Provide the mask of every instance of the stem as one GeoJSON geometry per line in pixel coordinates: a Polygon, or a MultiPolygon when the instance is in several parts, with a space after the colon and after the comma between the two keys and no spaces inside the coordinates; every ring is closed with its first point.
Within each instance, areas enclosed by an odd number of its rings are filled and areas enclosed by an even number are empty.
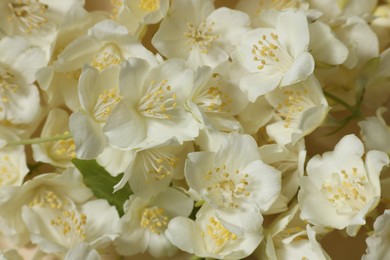
{"type": "Polygon", "coordinates": [[[56,141],[61,140],[65,140],[73,137],[71,135],[70,133],[65,133],[67,134],[52,136],[54,137],[44,137],[28,139],[20,140],[16,141],[12,141],[8,142],[6,146],[14,146],[23,145],[36,144],[40,143],[56,141]]]}
{"type": "Polygon", "coordinates": [[[339,98],[336,96],[324,90],[323,91],[325,96],[330,98],[337,102],[345,107],[353,113],[355,113],[355,108],[351,106],[344,101],[339,98]]]}

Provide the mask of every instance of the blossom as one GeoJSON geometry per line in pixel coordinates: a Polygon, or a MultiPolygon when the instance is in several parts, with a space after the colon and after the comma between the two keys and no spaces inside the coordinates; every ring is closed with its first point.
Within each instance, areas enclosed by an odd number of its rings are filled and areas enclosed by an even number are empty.
{"type": "Polygon", "coordinates": [[[278,1],[272,0],[264,0],[260,1],[254,0],[240,0],[236,6],[237,9],[245,12],[249,14],[251,18],[254,27],[260,27],[263,25],[262,20],[263,17],[268,15],[273,12],[277,11],[281,11],[289,9],[301,9],[305,10],[308,9],[308,3],[306,3],[306,0],[282,0],[278,1]]]}
{"type": "Polygon", "coordinates": [[[265,164],[260,160],[260,157],[255,140],[248,135],[234,134],[229,134],[222,142],[218,151],[214,152],[200,152],[190,153],[186,162],[185,171],[185,177],[190,187],[194,190],[209,204],[215,209],[218,217],[225,226],[232,230],[243,229],[252,231],[258,229],[261,225],[263,220],[260,212],[268,210],[279,195],[281,182],[280,177],[280,172],[272,167],[265,164]]]}
{"type": "Polygon", "coordinates": [[[275,28],[260,28],[252,30],[243,35],[241,40],[237,47],[237,51],[233,57],[240,63],[242,67],[246,68],[251,74],[241,80],[240,86],[247,95],[250,101],[253,102],[260,96],[265,94],[273,90],[279,86],[282,87],[304,80],[313,73],[314,67],[314,60],[312,56],[308,51],[310,37],[309,34],[307,19],[303,11],[294,11],[290,10],[278,13],[277,20],[275,28]]]}
{"type": "Polygon", "coordinates": [[[307,176],[302,177],[300,182],[301,188],[298,194],[298,198],[301,209],[301,218],[308,221],[313,224],[331,227],[338,229],[342,229],[346,228],[348,235],[355,236],[358,231],[360,226],[366,224],[365,217],[370,211],[375,208],[379,201],[381,192],[380,188],[379,175],[383,166],[389,163],[389,158],[385,153],[374,150],[367,152],[363,161],[362,157],[364,153],[363,143],[354,135],[347,135],[341,139],[335,147],[334,151],[325,153],[321,156],[318,155],[311,158],[307,165],[307,176]]]}
{"type": "Polygon", "coordinates": [[[284,211],[289,208],[288,205],[298,192],[300,178],[304,175],[304,165],[307,151],[306,151],[304,142],[301,141],[294,145],[289,144],[285,146],[278,144],[267,144],[259,147],[260,156],[263,162],[272,166],[279,170],[282,175],[282,185],[281,192],[278,198],[272,206],[266,213],[271,214],[278,212],[284,211]]]}
{"type": "Polygon", "coordinates": [[[160,53],[168,58],[181,58],[187,60],[188,66],[195,68],[202,65],[214,67],[221,62],[228,60],[230,52],[240,36],[249,29],[250,19],[245,13],[223,7],[216,10],[211,0],[176,0],[172,4],[167,18],[163,20],[158,30],[152,40],[152,44],[160,53]]]}
{"type": "Polygon", "coordinates": [[[376,117],[369,117],[364,120],[359,122],[358,124],[361,129],[362,134],[364,143],[367,149],[371,150],[375,149],[376,150],[382,151],[390,155],[390,129],[383,118],[383,114],[387,109],[383,107],[378,108],[376,117]]]}
{"type": "Polygon", "coordinates": [[[385,212],[375,220],[374,225],[374,233],[366,239],[367,247],[367,252],[362,258],[363,260],[386,259],[390,257],[390,253],[388,249],[389,244],[390,224],[390,210],[385,210],[385,212]]]}
{"type": "Polygon", "coordinates": [[[192,140],[198,135],[198,126],[195,120],[190,113],[185,110],[185,102],[188,97],[193,84],[193,72],[185,67],[183,61],[172,59],[164,62],[158,66],[152,67],[144,60],[135,58],[131,58],[124,62],[121,68],[119,84],[119,93],[123,98],[116,106],[107,120],[103,130],[109,141],[115,147],[129,150],[142,147],[147,145],[164,143],[169,140],[174,140],[180,143],[192,140]]]}
{"type": "MultiPolygon", "coordinates": [[[[69,161],[76,156],[75,149],[75,145],[72,137],[67,139],[55,141],[32,145],[33,150],[33,154],[35,161],[39,162],[37,161],[48,163],[58,167],[65,168],[69,167],[73,164],[69,161]]],[[[69,117],[68,113],[61,109],[56,108],[50,111],[48,115],[47,119],[41,133],[41,137],[50,137],[58,135],[69,134],[69,117]]]]}
{"type": "Polygon", "coordinates": [[[304,223],[299,217],[299,206],[296,200],[291,202],[288,210],[278,215],[264,231],[266,238],[262,247],[261,245],[255,254],[260,258],[275,259],[331,259],[316,240],[316,235],[319,234],[323,235],[330,232],[321,227],[315,226],[312,227],[304,223]]]}
{"type": "MultiPolygon", "coordinates": [[[[76,207],[65,205],[61,208],[49,208],[38,205],[31,204],[22,208],[22,217],[30,233],[30,238],[33,243],[37,244],[42,251],[49,253],[64,253],[82,243],[88,243],[92,248],[101,249],[107,246],[117,236],[115,229],[119,219],[118,213],[114,206],[109,205],[107,201],[103,199],[98,199],[86,202],[76,207]]],[[[55,199],[55,195],[52,197],[55,199]]]]}
{"type": "Polygon", "coordinates": [[[360,16],[368,18],[367,16],[373,11],[377,3],[377,0],[356,0],[352,1],[344,0],[333,0],[329,1],[325,0],[308,0],[309,4],[310,4],[310,8],[317,9],[322,12],[321,19],[326,21],[333,22],[337,23],[337,20],[341,20],[346,19],[353,16],[360,16]]]}
{"type": "Polygon", "coordinates": [[[0,121],[8,121],[15,124],[23,124],[30,123],[37,119],[40,111],[40,99],[38,90],[34,83],[35,79],[35,74],[45,63],[44,53],[38,48],[33,46],[27,41],[20,37],[5,37],[0,40],[0,50],[8,50],[2,54],[0,58],[0,121]]]}
{"type": "Polygon", "coordinates": [[[2,126],[0,128],[0,138],[1,142],[4,142],[4,146],[0,148],[0,187],[11,186],[18,186],[22,184],[23,180],[29,171],[26,158],[25,151],[24,147],[18,146],[5,146],[9,142],[14,141],[18,141],[19,139],[12,131],[2,126]]]}
{"type": "Polygon", "coordinates": [[[116,106],[122,98],[119,92],[119,79],[120,65],[113,65],[100,72],[96,69],[90,66],[85,66],[83,72],[80,77],[78,89],[81,109],[71,115],[69,125],[76,147],[76,154],[78,158],[87,159],[95,159],[108,146],[107,139],[103,132],[103,128],[106,123],[108,118],[116,106]]]}
{"type": "Polygon", "coordinates": [[[201,125],[201,127],[211,127],[223,131],[232,131],[241,129],[241,126],[234,116],[238,114],[246,107],[248,100],[235,83],[234,80],[229,78],[229,71],[233,70],[234,66],[227,62],[224,62],[213,69],[209,67],[205,66],[200,67],[196,72],[195,77],[195,83],[187,104],[190,108],[194,116],[201,125]]]}
{"type": "Polygon", "coordinates": [[[206,204],[196,213],[196,220],[194,221],[185,217],[177,217],[171,220],[165,233],[170,242],[182,250],[200,257],[207,257],[221,259],[241,259],[251,254],[261,241],[263,237],[262,232],[259,230],[249,232],[235,233],[227,229],[219,219],[213,208],[206,204]]]}
{"type": "Polygon", "coordinates": [[[294,144],[302,138],[316,129],[324,120],[330,108],[322,91],[321,86],[314,76],[310,76],[307,80],[301,82],[281,89],[276,89],[266,95],[266,98],[275,110],[275,114],[276,122],[268,124],[266,128],[268,135],[278,143],[284,145],[291,142],[294,144]]]}
{"type": "MultiPolygon", "coordinates": [[[[29,211],[35,217],[34,210],[39,217],[39,213],[43,213],[42,219],[45,226],[49,227],[51,219],[45,217],[45,213],[52,217],[55,212],[61,216],[63,211],[74,210],[77,205],[83,204],[92,197],[91,191],[86,187],[82,181],[80,173],[71,168],[59,175],[53,173],[40,175],[18,187],[5,187],[0,190],[1,199],[0,204],[1,209],[0,216],[0,228],[2,232],[16,244],[22,245],[30,240],[30,228],[35,231],[41,227],[42,221],[31,223],[32,222],[25,223],[26,219],[22,215],[22,211],[29,211]]],[[[53,243],[49,243],[48,246],[53,246],[53,243]]],[[[54,244],[57,249],[58,246],[54,244]]]]}
{"type": "Polygon", "coordinates": [[[55,38],[57,28],[62,23],[65,16],[70,9],[80,7],[84,4],[84,0],[71,0],[67,1],[45,0],[7,0],[1,1],[0,8],[0,29],[10,36],[17,35],[25,38],[34,45],[40,46],[46,52],[46,60],[49,60],[51,47],[55,38]]]}
{"type": "Polygon", "coordinates": [[[133,194],[125,204],[124,208],[125,214],[120,220],[118,228],[119,236],[114,242],[117,252],[122,255],[132,255],[148,251],[153,257],[172,256],[178,251],[175,246],[169,241],[164,233],[172,218],[179,216],[186,217],[191,213],[193,205],[193,201],[183,193],[173,188],[169,188],[156,196],[150,197],[141,197],[133,194]]]}
{"type": "Polygon", "coordinates": [[[113,1],[116,6],[116,9],[114,14],[118,21],[124,21],[135,20],[134,23],[149,24],[153,24],[157,23],[164,18],[169,8],[169,0],[137,0],[135,1],[129,0],[113,1]]]}
{"type": "Polygon", "coordinates": [[[130,35],[125,27],[111,20],[107,20],[99,21],[103,19],[98,16],[88,16],[79,14],[80,18],[84,21],[83,27],[78,28],[84,32],[80,34],[70,42],[66,42],[61,48],[50,66],[40,71],[39,76],[40,83],[44,89],[48,91],[52,101],[63,102],[74,112],[79,108],[80,104],[77,97],[77,91],[78,81],[84,65],[87,64],[101,71],[111,66],[121,64],[122,61],[130,57],[139,57],[147,60],[152,64],[157,64],[156,57],[141,44],[135,36],[130,35]],[[99,22],[94,24],[98,20],[99,22]]]}
{"type": "Polygon", "coordinates": [[[165,143],[149,147],[145,147],[134,152],[127,168],[120,182],[114,186],[114,191],[118,190],[123,187],[126,183],[129,183],[131,189],[136,195],[145,196],[155,195],[167,189],[173,179],[183,179],[184,165],[187,154],[193,151],[193,146],[189,141],[181,145],[165,143]]]}

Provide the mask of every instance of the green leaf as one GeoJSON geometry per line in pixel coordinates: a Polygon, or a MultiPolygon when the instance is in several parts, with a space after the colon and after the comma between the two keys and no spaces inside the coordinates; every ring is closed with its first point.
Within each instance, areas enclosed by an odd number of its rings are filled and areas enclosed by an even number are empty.
{"type": "Polygon", "coordinates": [[[94,160],[87,160],[73,159],[72,162],[75,166],[82,174],[85,185],[90,188],[96,197],[107,200],[110,204],[116,207],[120,216],[124,216],[123,206],[125,202],[133,192],[131,190],[129,184],[127,184],[121,189],[114,193],[112,188],[122,179],[123,173],[115,177],[111,176],[107,171],[94,160]]]}

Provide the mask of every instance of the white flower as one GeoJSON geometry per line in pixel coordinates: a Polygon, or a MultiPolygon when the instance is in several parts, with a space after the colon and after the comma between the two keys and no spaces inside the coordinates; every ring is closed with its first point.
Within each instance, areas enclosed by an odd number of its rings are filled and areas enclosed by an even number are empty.
{"type": "MultiPolygon", "coordinates": [[[[72,137],[68,139],[42,143],[40,144],[32,144],[33,156],[35,161],[45,162],[58,167],[65,168],[72,166],[71,162],[70,160],[75,157],[75,145],[72,137]]],[[[69,116],[67,112],[59,108],[55,108],[49,112],[47,119],[42,129],[41,137],[52,137],[58,135],[69,134],[69,116]]]]}
{"type": "Polygon", "coordinates": [[[346,19],[353,16],[359,16],[366,17],[372,13],[377,3],[377,0],[352,0],[354,1],[346,0],[306,0],[310,3],[310,8],[320,10],[322,13],[321,19],[330,22],[336,22],[341,19],[346,19]]]}
{"type": "Polygon", "coordinates": [[[364,120],[359,122],[358,124],[360,128],[363,136],[363,140],[367,149],[370,150],[374,149],[385,152],[385,153],[390,154],[390,127],[388,126],[383,118],[383,114],[387,109],[383,107],[377,109],[377,117],[369,117],[364,120]]]}
{"type": "Polygon", "coordinates": [[[34,84],[36,71],[40,68],[45,65],[44,53],[38,48],[33,46],[21,37],[5,37],[0,40],[0,49],[3,53],[0,57],[0,121],[6,121],[16,124],[23,124],[30,123],[37,119],[40,109],[40,99],[38,89],[34,84]]]}
{"type": "Polygon", "coordinates": [[[299,217],[299,205],[295,199],[289,206],[289,210],[278,215],[268,227],[264,231],[266,238],[263,244],[257,251],[257,256],[261,259],[268,259],[272,260],[285,259],[330,259],[319,243],[315,240],[315,235],[319,233],[322,234],[328,233],[328,231],[321,227],[311,227],[303,222],[299,217]]]}
{"type": "MultiPolygon", "coordinates": [[[[18,186],[22,184],[24,178],[29,171],[26,159],[25,150],[23,146],[6,146],[0,148],[0,187],[11,186],[18,186]]],[[[20,139],[10,130],[0,125],[0,140],[5,144],[10,141],[16,141],[20,139]]]]}
{"type": "MultiPolygon", "coordinates": [[[[344,43],[348,48],[349,54],[343,65],[350,69],[353,68],[360,68],[363,66],[371,59],[379,56],[379,45],[377,36],[367,23],[366,21],[361,18],[355,16],[347,19],[344,24],[343,24],[333,29],[336,34],[338,39],[344,43]]],[[[355,0],[350,2],[356,2],[355,0]]]]}
{"type": "Polygon", "coordinates": [[[119,236],[114,242],[117,252],[122,255],[132,255],[148,251],[152,256],[157,257],[167,256],[170,257],[176,253],[177,249],[165,236],[165,231],[172,218],[179,216],[187,217],[191,213],[193,206],[193,201],[187,196],[181,192],[172,188],[168,188],[167,190],[153,197],[148,198],[144,198],[134,195],[131,196],[124,206],[125,214],[120,220],[118,228],[119,236]]]}
{"type": "Polygon", "coordinates": [[[263,162],[272,166],[281,171],[282,177],[282,185],[281,192],[278,198],[272,206],[265,214],[271,214],[283,211],[288,209],[288,205],[298,192],[299,184],[299,179],[304,175],[304,165],[306,157],[306,149],[303,140],[294,146],[290,144],[285,146],[278,144],[272,144],[264,145],[259,148],[260,156],[263,162]]]}
{"type": "Polygon", "coordinates": [[[69,44],[79,37],[86,34],[88,29],[100,20],[107,19],[105,14],[98,12],[88,12],[81,7],[70,9],[64,19],[68,22],[60,24],[58,29],[56,38],[52,48],[52,54],[48,66],[44,67],[38,71],[36,76],[40,88],[46,93],[48,105],[51,107],[57,107],[65,105],[73,111],[79,108],[80,104],[77,95],[77,84],[80,75],[80,71],[64,72],[55,71],[52,64],[57,60],[58,56],[67,46],[69,44]]]}
{"type": "Polygon", "coordinates": [[[121,181],[113,187],[115,191],[121,188],[128,182],[132,191],[137,195],[144,196],[151,196],[161,192],[167,189],[173,179],[183,179],[184,165],[187,154],[193,151],[192,143],[187,142],[182,145],[161,144],[156,146],[149,147],[145,147],[133,154],[133,158],[129,162],[129,166],[125,171],[121,181]]]}
{"type": "MultiPolygon", "coordinates": [[[[55,58],[52,65],[41,70],[38,75],[39,82],[42,88],[48,92],[50,101],[52,105],[63,102],[73,111],[78,111],[80,104],[77,95],[77,86],[83,66],[87,64],[101,71],[111,66],[121,64],[122,61],[130,57],[139,57],[147,60],[152,64],[157,64],[156,57],[149,51],[139,43],[137,38],[129,34],[125,27],[111,20],[104,20],[99,22],[87,30],[87,28],[102,18],[96,15],[84,15],[75,13],[73,19],[79,19],[82,21],[79,29],[84,33],[76,32],[73,37],[78,36],[77,38],[70,38],[74,41],[66,41],[62,43],[57,51],[61,51],[55,58]]],[[[63,41],[62,37],[66,37],[67,33],[62,33],[59,37],[58,41],[63,41]]],[[[64,28],[65,32],[70,29],[64,28]]]]}
{"type": "MultiPolygon", "coordinates": [[[[45,207],[33,202],[22,207],[22,217],[25,224],[30,233],[31,242],[37,244],[40,249],[47,253],[64,253],[82,243],[88,243],[92,248],[101,249],[109,245],[117,235],[115,229],[118,224],[119,218],[118,213],[115,207],[108,204],[107,200],[99,199],[89,201],[79,205],[62,205],[58,209],[58,204],[55,206],[45,207]]],[[[53,195],[54,203],[56,203],[55,198],[53,195]]],[[[67,189],[71,188],[68,185],[67,189]]]]}
{"type": "Polygon", "coordinates": [[[66,1],[48,0],[4,0],[0,2],[0,28],[8,35],[17,35],[22,36],[34,45],[40,46],[46,52],[46,60],[49,60],[51,52],[51,45],[53,44],[56,34],[56,30],[63,20],[67,12],[72,8],[79,8],[84,4],[84,0],[70,0],[66,1]]]}
{"type": "Polygon", "coordinates": [[[231,232],[223,226],[216,213],[209,205],[205,204],[201,208],[196,215],[196,220],[194,221],[185,217],[177,217],[171,220],[165,233],[170,242],[182,250],[200,257],[223,259],[242,259],[251,254],[259,244],[263,238],[262,230],[257,230],[250,232],[243,232],[240,234],[231,232]]]}
{"type": "Polygon", "coordinates": [[[142,24],[153,24],[157,23],[164,18],[169,8],[169,0],[121,0],[117,1],[113,1],[117,6],[118,11],[115,15],[119,21],[128,21],[133,19],[142,24]]]}
{"type": "Polygon", "coordinates": [[[187,60],[188,66],[195,68],[202,65],[214,67],[221,62],[228,60],[230,51],[242,34],[248,30],[250,19],[245,13],[223,7],[214,10],[213,0],[174,0],[168,15],[162,22],[157,32],[152,39],[152,44],[160,53],[168,58],[181,58],[187,60]]]}
{"type": "Polygon", "coordinates": [[[245,68],[252,74],[243,78],[239,85],[247,95],[250,101],[253,102],[260,96],[265,94],[273,90],[279,86],[283,87],[304,80],[313,73],[314,67],[314,60],[312,56],[308,51],[309,41],[310,40],[307,19],[303,11],[295,11],[289,10],[277,14],[278,16],[275,28],[260,28],[252,30],[243,35],[241,41],[237,47],[237,52],[233,57],[245,68]]]}
{"type": "Polygon", "coordinates": [[[252,231],[257,229],[261,226],[263,219],[260,212],[268,210],[280,193],[281,184],[280,173],[279,171],[265,164],[261,161],[255,140],[248,135],[234,134],[230,134],[223,140],[219,149],[217,152],[200,152],[190,153],[186,162],[185,171],[185,177],[190,187],[194,190],[209,204],[216,210],[216,214],[223,224],[231,230],[243,229],[252,231]]]}
{"type": "MultiPolygon", "coordinates": [[[[1,230],[7,237],[11,239],[17,244],[22,245],[30,240],[30,228],[35,229],[39,228],[38,223],[42,224],[42,222],[35,222],[30,226],[31,223],[26,223],[22,216],[22,209],[32,211],[36,210],[45,213],[55,211],[62,214],[62,211],[71,210],[84,203],[91,198],[92,194],[90,190],[83,184],[81,174],[72,168],[59,175],[53,173],[40,175],[26,182],[21,187],[5,187],[0,190],[0,226],[1,230]]],[[[48,216],[43,216],[43,221],[49,221],[44,229],[50,226],[50,220],[48,216]]]]}
{"type": "Polygon", "coordinates": [[[131,58],[123,63],[120,74],[120,94],[123,98],[112,112],[107,121],[103,129],[111,144],[116,147],[126,149],[140,148],[153,144],[159,144],[174,139],[180,143],[192,140],[198,135],[198,126],[195,120],[190,113],[185,110],[185,102],[188,97],[193,85],[193,72],[185,67],[183,61],[173,59],[166,61],[160,65],[152,68],[145,60],[135,58],[131,58]]]}
{"type": "Polygon", "coordinates": [[[79,94],[81,109],[71,115],[69,124],[70,130],[73,136],[76,146],[76,153],[78,158],[87,159],[95,159],[108,146],[105,135],[102,130],[108,118],[116,106],[122,98],[119,88],[119,81],[120,65],[113,65],[100,72],[96,69],[89,66],[85,66],[79,81],[79,94]]]}
{"type": "Polygon", "coordinates": [[[230,63],[226,62],[227,63],[222,63],[213,69],[209,67],[205,66],[200,67],[196,72],[195,77],[195,84],[187,104],[190,108],[194,116],[203,127],[211,127],[223,131],[232,131],[241,129],[239,122],[233,117],[235,116],[244,109],[248,102],[247,99],[240,89],[229,77],[229,72],[234,68],[230,63]]]}
{"type": "Polygon", "coordinates": [[[366,239],[367,247],[367,254],[363,255],[362,260],[367,260],[386,259],[390,258],[389,243],[390,245],[390,210],[386,209],[384,214],[380,216],[375,220],[374,227],[374,233],[366,239]]]}
{"type": "Polygon", "coordinates": [[[288,9],[307,9],[307,3],[304,2],[307,0],[277,0],[279,1],[271,0],[264,0],[260,1],[256,0],[240,0],[237,5],[236,8],[249,14],[251,18],[253,25],[257,27],[261,25],[259,22],[259,17],[260,19],[263,15],[269,11],[279,10],[280,11],[288,9]]]}
{"type": "Polygon", "coordinates": [[[330,109],[321,87],[315,76],[311,76],[305,81],[280,89],[276,89],[266,95],[266,98],[275,110],[276,122],[266,126],[267,134],[278,143],[284,145],[291,142],[294,144],[305,136],[311,133],[322,123],[330,109]]]}
{"type": "Polygon", "coordinates": [[[335,34],[327,24],[317,20],[309,25],[310,41],[309,48],[317,64],[318,63],[323,63],[333,65],[338,65],[344,63],[348,57],[349,51],[346,45],[338,39],[335,34]]]}
{"type": "Polygon", "coordinates": [[[156,64],[157,62],[153,54],[140,44],[134,36],[129,35],[127,29],[123,26],[111,20],[103,20],[89,29],[87,35],[80,36],[72,42],[59,54],[57,59],[53,65],[55,71],[68,72],[76,71],[82,68],[84,64],[89,64],[100,71],[112,65],[119,64],[124,60],[130,57],[136,57],[145,59],[152,64],[156,64]]]}
{"type": "Polygon", "coordinates": [[[303,259],[310,259],[327,260],[331,259],[329,255],[324,251],[320,244],[316,239],[316,234],[314,230],[307,224],[306,231],[307,235],[307,239],[298,238],[294,240],[289,243],[281,243],[282,246],[276,250],[276,256],[275,260],[303,259]]]}
{"type": "Polygon", "coordinates": [[[335,147],[334,152],[327,152],[320,156],[318,155],[311,158],[307,165],[307,176],[302,177],[300,182],[301,188],[298,194],[298,198],[301,209],[301,218],[308,221],[313,224],[331,227],[338,229],[342,229],[346,228],[348,235],[355,236],[361,226],[366,223],[365,218],[367,214],[377,206],[381,195],[379,177],[382,167],[389,163],[389,158],[385,153],[373,150],[366,153],[364,161],[362,158],[364,151],[362,142],[355,135],[347,135],[341,139],[335,147]]]}

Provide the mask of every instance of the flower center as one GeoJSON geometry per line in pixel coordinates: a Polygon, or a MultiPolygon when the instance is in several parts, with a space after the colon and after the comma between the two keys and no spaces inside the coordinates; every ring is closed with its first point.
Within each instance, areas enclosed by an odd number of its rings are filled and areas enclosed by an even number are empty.
{"type": "Polygon", "coordinates": [[[226,94],[221,91],[221,82],[220,75],[215,73],[212,78],[212,82],[210,82],[210,86],[207,88],[203,88],[200,92],[195,99],[195,103],[200,107],[206,112],[221,112],[227,109],[225,107],[233,102],[231,98],[226,94]]]}
{"type": "Polygon", "coordinates": [[[143,211],[140,224],[142,228],[148,228],[151,232],[159,235],[160,234],[166,229],[169,221],[169,217],[165,214],[164,210],[165,209],[154,206],[155,207],[145,208],[143,211]]]}
{"type": "Polygon", "coordinates": [[[94,117],[97,122],[101,123],[105,123],[114,108],[119,102],[122,98],[119,94],[118,92],[118,88],[111,88],[109,89],[105,89],[102,94],[100,94],[94,108],[94,117]]]}
{"type": "Polygon", "coordinates": [[[178,163],[180,159],[170,154],[166,153],[156,150],[147,150],[149,151],[140,152],[141,157],[144,162],[145,170],[145,177],[148,182],[152,182],[161,180],[168,176],[171,176],[178,163]]]}
{"type": "Polygon", "coordinates": [[[8,7],[11,12],[8,17],[9,22],[17,21],[20,30],[27,33],[31,32],[32,30],[40,28],[44,24],[48,22],[47,18],[43,16],[47,11],[49,6],[45,4],[40,3],[40,0],[15,0],[9,3],[8,7]]]}
{"type": "Polygon", "coordinates": [[[284,72],[288,70],[293,63],[293,60],[284,48],[283,48],[278,39],[278,35],[274,33],[270,33],[270,34],[267,38],[267,35],[262,35],[261,40],[258,41],[257,44],[253,44],[252,49],[253,60],[260,63],[257,67],[258,70],[262,70],[268,66],[270,66],[274,69],[284,72]]]}
{"type": "Polygon", "coordinates": [[[204,22],[203,22],[198,26],[200,27],[195,27],[192,23],[187,23],[188,30],[184,34],[187,38],[186,45],[190,47],[189,48],[191,51],[194,46],[199,48],[201,53],[205,53],[206,54],[208,53],[208,49],[211,45],[213,41],[219,38],[219,34],[212,34],[212,27],[214,23],[208,24],[204,22]]]}
{"type": "Polygon", "coordinates": [[[167,80],[163,80],[158,84],[156,84],[155,80],[152,80],[149,86],[145,96],[142,97],[138,106],[138,110],[143,116],[148,117],[162,119],[172,119],[172,114],[177,106],[176,99],[176,94],[171,92],[171,86],[167,84],[168,82],[167,80]]]}
{"type": "Polygon", "coordinates": [[[101,71],[110,66],[111,65],[120,64],[122,61],[122,54],[119,48],[113,44],[108,44],[100,51],[102,52],[97,53],[91,63],[91,65],[100,71],[101,71]]]}
{"type": "Polygon", "coordinates": [[[221,167],[217,167],[207,172],[205,178],[208,183],[207,190],[212,198],[219,202],[219,207],[224,208],[237,208],[238,206],[237,199],[244,197],[249,197],[252,193],[246,189],[249,184],[248,179],[249,175],[239,170],[235,170],[234,173],[230,173],[227,171],[226,164],[221,167]]]}
{"type": "Polygon", "coordinates": [[[303,91],[297,90],[292,90],[284,89],[283,94],[285,98],[282,102],[277,105],[276,109],[276,113],[284,122],[284,127],[287,128],[291,127],[291,125],[295,126],[298,122],[302,112],[310,108],[315,106],[314,102],[309,98],[308,92],[305,88],[303,91]]]}
{"type": "Polygon", "coordinates": [[[159,8],[160,2],[159,0],[141,0],[139,4],[139,7],[143,10],[149,12],[151,12],[157,10],[159,8]]]}
{"type": "Polygon", "coordinates": [[[18,179],[19,172],[17,166],[11,161],[9,156],[7,155],[2,155],[4,156],[0,156],[0,187],[10,186],[11,185],[15,183],[18,179]]]}
{"type": "Polygon", "coordinates": [[[86,236],[86,229],[85,227],[87,223],[87,216],[84,214],[80,214],[73,210],[67,210],[62,212],[62,215],[57,215],[57,217],[51,220],[50,224],[58,229],[67,239],[68,244],[72,246],[72,245],[76,245],[81,242],[85,240],[86,236]]]}
{"type": "Polygon", "coordinates": [[[213,242],[216,246],[220,248],[230,241],[233,241],[237,239],[237,235],[231,232],[224,227],[217,218],[213,217],[210,217],[208,222],[206,226],[206,233],[202,231],[202,236],[205,236],[207,234],[208,238],[209,236],[213,242]]]}
{"type": "Polygon", "coordinates": [[[27,205],[31,208],[35,206],[38,206],[44,208],[58,209],[62,209],[69,203],[61,198],[55,193],[52,191],[44,190],[40,192],[30,201],[31,202],[27,205]]]}
{"type": "MultiPolygon", "coordinates": [[[[9,102],[9,95],[13,93],[17,92],[17,91],[19,87],[18,85],[11,82],[15,77],[14,75],[9,72],[5,71],[3,70],[5,69],[0,69],[0,102],[2,102],[4,104],[9,102]]],[[[0,112],[4,111],[2,110],[4,109],[0,107],[0,112]]]]}
{"type": "MultiPolygon", "coordinates": [[[[63,140],[59,140],[55,142],[51,149],[52,153],[53,154],[61,159],[65,158],[66,159],[71,159],[75,158],[76,155],[75,150],[75,144],[73,138],[68,138],[70,139],[63,140]]],[[[70,133],[66,131],[65,133],[64,131],[64,135],[68,135],[70,133]]]]}
{"type": "Polygon", "coordinates": [[[367,193],[365,186],[367,183],[367,179],[365,175],[359,174],[357,168],[353,167],[350,171],[342,170],[338,172],[333,173],[330,179],[326,182],[322,184],[321,189],[322,192],[328,201],[335,206],[339,214],[350,214],[351,212],[358,211],[366,205],[367,199],[366,195],[367,193]]]}
{"type": "Polygon", "coordinates": [[[123,0],[111,0],[111,4],[113,8],[112,9],[111,13],[111,18],[115,20],[118,18],[118,15],[120,11],[123,6],[123,0]]]}

